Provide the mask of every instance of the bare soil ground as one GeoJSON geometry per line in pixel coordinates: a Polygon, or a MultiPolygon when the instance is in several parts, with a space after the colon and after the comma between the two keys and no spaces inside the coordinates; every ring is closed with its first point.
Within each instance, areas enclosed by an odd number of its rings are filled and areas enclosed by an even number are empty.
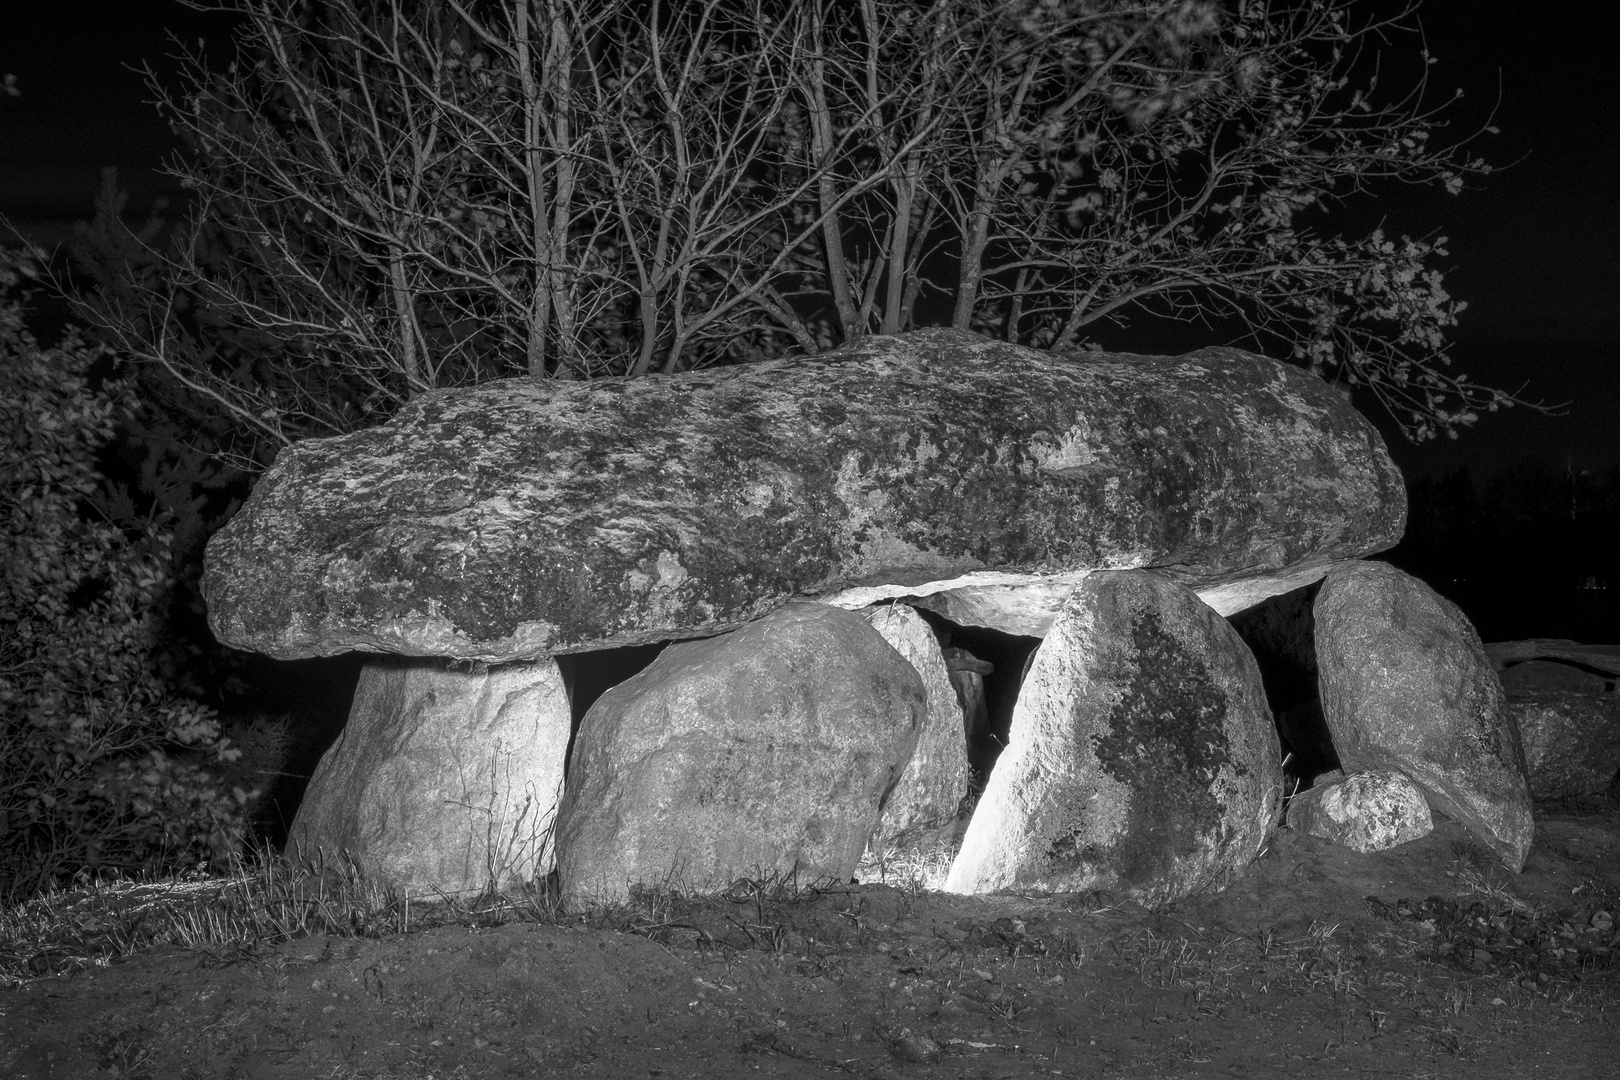
{"type": "Polygon", "coordinates": [[[1505,1078],[1613,1078],[1620,1075],[1620,809],[1609,799],[1583,808],[1542,808],[1537,845],[1522,876],[1494,869],[1453,823],[1394,851],[1367,856],[1280,830],[1266,854],[1225,891],[1153,912],[1091,896],[962,898],[881,884],[798,891],[742,885],[727,899],[648,896],[627,910],[535,919],[507,906],[439,928],[385,936],[311,937],[221,952],[165,948],[0,989],[0,1078],[255,1078],[710,1077],[1182,1077],[1294,1075],[1505,1078]]]}

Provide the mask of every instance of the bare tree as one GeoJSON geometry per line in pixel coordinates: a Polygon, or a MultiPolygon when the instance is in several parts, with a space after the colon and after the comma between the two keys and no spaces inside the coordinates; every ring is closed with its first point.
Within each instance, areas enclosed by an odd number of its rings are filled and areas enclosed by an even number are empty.
{"type": "MultiPolygon", "coordinates": [[[[802,215],[820,169],[788,177],[779,158],[780,115],[791,103],[791,66],[805,44],[799,23],[773,15],[762,0],[585,4],[570,0],[396,0],[382,4],[234,0],[193,6],[236,12],[247,26],[234,64],[213,75],[202,56],[189,56],[187,92],[160,101],[192,147],[175,171],[198,198],[190,227],[175,250],[99,268],[104,284],[83,309],[194,414],[222,413],[237,438],[221,452],[252,470],[293,440],[379,423],[418,392],[516,374],[593,378],[761,358],[815,343],[780,288],[785,262],[826,214],[802,215]]],[[[883,180],[877,161],[864,176],[841,176],[845,201],[883,180]]]]}
{"type": "Polygon", "coordinates": [[[246,27],[234,64],[218,74],[193,55],[185,89],[161,102],[192,146],[177,172],[199,199],[183,245],[102,273],[107,285],[85,303],[93,319],[193,413],[214,415],[223,433],[215,451],[255,468],[290,440],[376,424],[421,391],[517,374],[573,378],[665,372],[822,349],[867,334],[945,323],[1052,350],[1077,350],[1140,314],[1236,323],[1322,374],[1372,386],[1416,438],[1451,429],[1510,399],[1446,371],[1445,337],[1458,312],[1435,266],[1445,240],[1338,235],[1324,212],[1376,181],[1438,184],[1454,192],[1486,166],[1434,137],[1443,125],[1421,82],[1393,97],[1379,84],[1376,54],[1406,20],[1360,20],[1349,0],[732,0],[195,0],[194,7],[236,12],[246,27]]]}
{"type": "Polygon", "coordinates": [[[1458,146],[1438,146],[1443,120],[1421,80],[1395,97],[1381,93],[1376,51],[1393,34],[1411,30],[1411,9],[1392,19],[1358,19],[1355,5],[1327,0],[1226,5],[1188,0],[1114,4],[1092,0],[943,0],[921,5],[864,0],[858,5],[822,3],[824,53],[842,61],[802,64],[798,72],[813,131],[866,129],[851,158],[870,156],[889,162],[889,185],[850,205],[843,228],[828,227],[821,258],[842,337],[940,322],[1058,351],[1086,346],[1091,335],[1140,315],[1236,323],[1318,373],[1371,387],[1415,438],[1432,437],[1512,399],[1447,372],[1446,332],[1464,306],[1447,296],[1435,260],[1446,255],[1444,237],[1343,236],[1328,229],[1328,209],[1379,181],[1433,184],[1453,193],[1489,168],[1458,146]],[[932,286],[950,308],[919,314],[918,294],[932,286]],[[903,153],[893,145],[900,132],[929,131],[903,153]]]}

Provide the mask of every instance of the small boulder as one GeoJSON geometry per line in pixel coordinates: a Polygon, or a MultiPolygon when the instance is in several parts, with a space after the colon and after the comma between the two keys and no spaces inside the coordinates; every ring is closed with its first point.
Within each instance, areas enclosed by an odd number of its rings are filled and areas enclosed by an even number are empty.
{"type": "Polygon", "coordinates": [[[1522,740],[1531,792],[1536,798],[1555,798],[1605,793],[1620,773],[1620,693],[1589,694],[1542,690],[1534,693],[1510,693],[1508,707],[1522,740]]]}
{"type": "Polygon", "coordinates": [[[346,858],[370,877],[419,896],[464,896],[521,885],[550,872],[553,861],[552,837],[571,725],[569,702],[558,665],[550,660],[497,667],[380,657],[362,667],[347,724],[315,769],[289,833],[290,850],[331,867],[346,858]]]}
{"type": "Polygon", "coordinates": [[[693,893],[724,888],[739,878],[850,879],[878,823],[880,811],[911,758],[926,718],[928,698],[918,671],[859,615],[816,603],[793,603],[734,632],[707,640],[670,644],[648,668],[601,696],[581,722],[569,766],[568,787],[558,819],[558,868],[562,897],[569,903],[623,900],[635,885],[670,885],[693,893]]]}
{"type": "Polygon", "coordinates": [[[925,833],[951,825],[968,790],[970,777],[962,708],[933,630],[912,608],[897,604],[867,610],[864,617],[919,674],[927,701],[926,717],[911,757],[884,805],[873,844],[883,850],[912,847],[925,833]]]}
{"type": "Polygon", "coordinates": [[[1251,862],[1276,822],[1281,795],[1280,749],[1256,663],[1234,630],[1190,590],[1149,571],[1118,571],[1090,575],[1066,602],[1034,659],[1014,711],[1008,740],[977,806],[944,888],[973,894],[1011,888],[1047,891],[1102,890],[1151,902],[1167,902],[1212,885],[1251,862]]]}
{"type": "Polygon", "coordinates": [[[1381,851],[1424,837],[1433,831],[1432,818],[1424,795],[1410,779],[1397,772],[1363,772],[1333,780],[1296,795],[1288,804],[1288,823],[1294,830],[1337,843],[1362,853],[1381,851]]]}
{"type": "Polygon", "coordinates": [[[1339,758],[1347,771],[1400,771],[1422,788],[1433,807],[1457,820],[1491,848],[1512,871],[1522,870],[1534,828],[1523,750],[1500,684],[1477,633],[1460,610],[1426,585],[1387,564],[1367,562],[1337,568],[1328,575],[1315,602],[1316,647],[1322,708],[1339,758]]]}

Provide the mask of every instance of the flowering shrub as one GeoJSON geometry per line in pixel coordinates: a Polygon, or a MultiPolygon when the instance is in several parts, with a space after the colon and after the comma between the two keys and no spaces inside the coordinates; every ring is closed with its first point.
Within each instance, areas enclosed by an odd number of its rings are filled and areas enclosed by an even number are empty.
{"type": "Polygon", "coordinates": [[[242,840],[243,807],[255,793],[226,789],[218,771],[237,755],[211,709],[176,694],[159,673],[164,605],[173,582],[169,554],[172,536],[157,519],[116,526],[103,513],[96,457],[125,415],[118,381],[93,389],[87,372],[102,355],[71,328],[56,346],[42,349],[24,325],[19,285],[36,270],[27,253],[0,250],[0,901],[17,901],[82,872],[166,872],[233,853],[242,840]]]}

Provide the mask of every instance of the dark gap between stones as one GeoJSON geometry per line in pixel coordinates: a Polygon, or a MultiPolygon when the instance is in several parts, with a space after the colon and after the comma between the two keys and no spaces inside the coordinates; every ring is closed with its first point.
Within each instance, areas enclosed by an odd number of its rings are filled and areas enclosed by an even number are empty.
{"type": "Polygon", "coordinates": [[[284,746],[267,750],[261,761],[251,747],[244,746],[243,770],[268,774],[267,792],[253,812],[250,824],[256,838],[278,850],[284,849],[292,822],[321,755],[336,741],[347,720],[362,665],[377,655],[350,651],[336,656],[286,661],[251,653],[244,660],[243,680],[249,689],[242,697],[222,702],[219,716],[229,732],[235,723],[252,727],[283,719],[286,725],[284,746]]]}
{"type": "Polygon", "coordinates": [[[1319,582],[1273,597],[1231,616],[1228,620],[1255,657],[1282,746],[1287,793],[1308,790],[1314,777],[1341,767],[1320,706],[1314,638],[1313,604],[1320,586],[1319,582]]]}
{"type": "Polygon", "coordinates": [[[585,714],[605,692],[635,676],[652,664],[671,641],[652,644],[561,654],[555,656],[569,698],[571,719],[570,733],[564,768],[565,781],[575,739],[585,714]]]}
{"type": "Polygon", "coordinates": [[[968,758],[972,773],[971,793],[975,795],[982,791],[997,758],[1007,742],[1012,715],[1028,663],[1042,639],[1036,637],[1010,634],[983,627],[962,626],[930,610],[916,607],[917,612],[933,629],[944,645],[964,649],[975,657],[994,665],[994,671],[983,677],[988,718],[986,727],[968,733],[968,758]]]}

